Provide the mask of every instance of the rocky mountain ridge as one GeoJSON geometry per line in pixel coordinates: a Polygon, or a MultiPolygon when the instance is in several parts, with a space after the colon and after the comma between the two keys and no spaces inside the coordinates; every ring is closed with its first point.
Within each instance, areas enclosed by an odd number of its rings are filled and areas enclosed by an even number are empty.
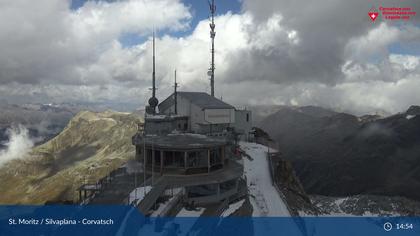
{"type": "Polygon", "coordinates": [[[61,133],[49,141],[36,147],[25,157],[10,161],[0,168],[0,188],[2,192],[0,199],[0,204],[42,204],[48,201],[63,200],[75,200],[77,196],[77,188],[87,182],[94,182],[134,156],[135,149],[131,146],[131,137],[136,132],[138,123],[142,122],[142,118],[133,114],[108,111],[100,113],[84,111],[73,117],[61,133]]]}
{"type": "Polygon", "coordinates": [[[335,112],[316,107],[294,108],[284,108],[274,114],[267,117],[261,124],[261,128],[266,131],[279,144],[279,148],[287,160],[291,161],[298,177],[301,181],[306,192],[313,194],[339,197],[364,194],[390,196],[400,196],[420,200],[420,142],[420,107],[412,106],[405,112],[383,118],[379,117],[359,117],[349,114],[335,112]]]}

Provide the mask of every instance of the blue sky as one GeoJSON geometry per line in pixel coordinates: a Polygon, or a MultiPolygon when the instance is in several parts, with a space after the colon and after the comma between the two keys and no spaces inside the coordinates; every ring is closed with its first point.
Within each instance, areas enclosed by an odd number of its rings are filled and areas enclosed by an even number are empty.
{"type": "MultiPolygon", "coordinates": [[[[201,20],[209,18],[209,9],[208,0],[181,0],[185,5],[190,7],[190,10],[192,14],[191,24],[189,29],[184,31],[172,32],[158,32],[158,34],[169,34],[176,37],[182,37],[190,34],[201,20]]],[[[241,10],[241,4],[240,0],[215,0],[217,8],[216,14],[224,14],[230,11],[233,13],[239,13],[241,10]]],[[[124,34],[119,40],[125,47],[129,47],[143,42],[147,39],[145,37],[135,34],[124,34]]],[[[72,0],[71,5],[71,9],[75,10],[82,6],[87,0],[72,0]]],[[[105,1],[113,1],[111,0],[102,0],[105,1]]]]}
{"type": "Polygon", "coordinates": [[[416,55],[420,55],[420,42],[416,42],[408,43],[404,44],[404,45],[398,42],[390,45],[389,48],[390,53],[401,54],[416,55]]]}

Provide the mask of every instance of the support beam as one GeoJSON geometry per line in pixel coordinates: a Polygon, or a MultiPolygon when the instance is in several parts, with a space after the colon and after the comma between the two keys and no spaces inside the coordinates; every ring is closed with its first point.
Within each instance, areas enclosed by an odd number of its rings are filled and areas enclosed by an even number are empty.
{"type": "Polygon", "coordinates": [[[145,148],[143,151],[143,162],[144,168],[146,168],[147,162],[147,154],[148,154],[145,148]]]}
{"type": "Polygon", "coordinates": [[[211,168],[210,161],[210,149],[207,150],[208,156],[208,173],[210,173],[210,166],[211,168]]]}
{"type": "Polygon", "coordinates": [[[156,163],[155,160],[155,152],[152,148],[152,164],[151,162],[152,166],[152,171],[156,163]]]}
{"type": "Polygon", "coordinates": [[[155,152],[152,146],[152,164],[151,162],[152,166],[152,187],[154,183],[154,175],[155,169],[154,171],[155,165],[155,152]]]}
{"type": "Polygon", "coordinates": [[[162,177],[163,173],[163,158],[164,152],[162,151],[160,151],[160,174],[162,177]]]}
{"type": "Polygon", "coordinates": [[[187,169],[187,158],[188,152],[184,152],[184,166],[185,172],[187,169]]]}
{"type": "Polygon", "coordinates": [[[221,150],[221,156],[222,162],[222,166],[224,166],[225,162],[225,147],[223,146],[222,145],[221,149],[218,150],[221,150]]]}

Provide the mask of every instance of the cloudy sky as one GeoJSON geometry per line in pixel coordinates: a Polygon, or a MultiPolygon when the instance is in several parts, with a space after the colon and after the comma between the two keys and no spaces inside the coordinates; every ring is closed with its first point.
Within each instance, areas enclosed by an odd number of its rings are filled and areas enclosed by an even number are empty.
{"type": "MultiPolygon", "coordinates": [[[[266,104],[317,105],[360,114],[380,110],[395,112],[406,110],[410,104],[420,104],[420,16],[416,16],[408,21],[391,21],[380,18],[372,23],[367,14],[372,7],[410,7],[420,14],[420,0],[399,1],[395,0],[378,1],[368,0],[329,0],[325,1],[307,0],[216,0],[217,5],[216,32],[216,95],[237,106],[266,104]]],[[[158,97],[162,100],[172,92],[173,72],[177,68],[181,90],[210,91],[207,73],[210,60],[210,45],[207,0],[136,0],[114,1],[56,0],[0,0],[0,99],[9,103],[36,102],[71,102],[126,103],[140,108],[150,95],[151,73],[151,31],[157,29],[157,73],[158,97]]]]}

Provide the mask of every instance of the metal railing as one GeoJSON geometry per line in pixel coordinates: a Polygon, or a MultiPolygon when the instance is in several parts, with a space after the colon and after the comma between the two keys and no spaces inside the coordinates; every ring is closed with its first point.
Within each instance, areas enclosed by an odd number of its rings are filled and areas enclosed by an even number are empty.
{"type": "Polygon", "coordinates": [[[105,188],[111,183],[116,175],[124,171],[120,166],[119,168],[115,169],[109,173],[104,177],[93,183],[87,183],[82,185],[79,189],[79,191],[90,191],[92,192],[89,196],[85,197],[87,198],[79,199],[78,204],[80,205],[84,205],[89,204],[90,201],[95,198],[98,194],[102,193],[105,188]],[[93,191],[89,189],[83,189],[84,187],[89,185],[96,186],[96,187],[93,191]]]}

